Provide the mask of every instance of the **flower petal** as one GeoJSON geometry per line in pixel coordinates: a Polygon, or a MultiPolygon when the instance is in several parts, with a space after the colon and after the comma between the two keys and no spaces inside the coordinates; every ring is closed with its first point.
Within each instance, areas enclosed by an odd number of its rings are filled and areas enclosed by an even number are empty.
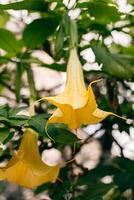
{"type": "Polygon", "coordinates": [[[83,107],[86,103],[88,99],[88,97],[85,85],[84,80],[81,63],[80,62],[77,54],[77,50],[74,48],[75,49],[71,49],[68,63],[67,68],[67,78],[66,85],[65,89],[63,93],[57,96],[53,97],[48,97],[44,98],[56,106],[60,108],[60,103],[61,105],[65,104],[68,104],[74,108],[75,109],[77,109],[83,107]]]}
{"type": "Polygon", "coordinates": [[[85,86],[83,73],[82,71],[82,67],[77,54],[76,48],[70,50],[70,54],[68,63],[67,68],[67,79],[65,89],[63,93],[57,96],[53,97],[43,97],[58,108],[56,110],[53,114],[49,119],[47,124],[50,123],[63,123],[67,124],[69,128],[75,129],[79,127],[83,124],[85,125],[90,124],[94,124],[100,122],[109,115],[113,115],[117,116],[117,115],[111,112],[107,112],[99,109],[96,101],[94,93],[92,89],[92,84],[93,84],[102,80],[101,79],[93,81],[89,84],[88,90],[86,90],[85,86]]]}
{"type": "Polygon", "coordinates": [[[18,150],[13,156],[6,167],[1,169],[0,174],[0,180],[5,180],[10,181],[29,188],[33,188],[38,186],[44,183],[51,182],[55,182],[59,173],[60,168],[61,164],[60,164],[53,166],[49,166],[42,161],[40,157],[37,143],[38,139],[37,135],[34,131],[30,129],[26,129],[23,136],[21,143],[21,144],[18,150]]]}

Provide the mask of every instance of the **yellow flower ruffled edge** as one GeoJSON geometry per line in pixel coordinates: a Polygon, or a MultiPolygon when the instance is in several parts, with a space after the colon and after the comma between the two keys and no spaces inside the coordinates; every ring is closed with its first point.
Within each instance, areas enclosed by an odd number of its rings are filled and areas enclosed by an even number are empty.
{"type": "Polygon", "coordinates": [[[90,83],[87,90],[85,86],[83,73],[81,63],[80,63],[76,48],[74,48],[70,50],[70,54],[69,59],[67,66],[67,79],[65,89],[63,93],[59,95],[51,97],[47,97],[41,98],[45,100],[46,100],[56,106],[57,108],[52,115],[48,120],[47,125],[50,123],[62,123],[67,124],[69,128],[73,129],[77,129],[78,128],[82,125],[95,124],[100,122],[106,118],[107,116],[112,115],[125,119],[125,118],[119,116],[111,112],[104,111],[98,108],[98,106],[96,102],[95,96],[92,89],[92,84],[93,84],[101,80],[96,80],[90,83]]]}
{"type": "Polygon", "coordinates": [[[7,165],[6,167],[0,169],[0,180],[4,180],[15,183],[28,188],[32,188],[32,189],[42,184],[50,182],[55,183],[56,180],[59,174],[61,163],[58,164],[54,166],[50,166],[45,163],[42,161],[40,156],[37,141],[38,143],[38,136],[36,132],[29,128],[26,128],[24,132],[20,146],[17,152],[16,151],[7,165]]]}

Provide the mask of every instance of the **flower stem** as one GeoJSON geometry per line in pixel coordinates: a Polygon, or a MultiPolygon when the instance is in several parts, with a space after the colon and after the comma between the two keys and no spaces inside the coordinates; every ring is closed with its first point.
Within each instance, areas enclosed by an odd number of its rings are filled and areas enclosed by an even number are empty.
{"type": "Polygon", "coordinates": [[[76,21],[71,19],[70,22],[70,48],[75,48],[77,46],[78,42],[78,34],[76,21]]]}

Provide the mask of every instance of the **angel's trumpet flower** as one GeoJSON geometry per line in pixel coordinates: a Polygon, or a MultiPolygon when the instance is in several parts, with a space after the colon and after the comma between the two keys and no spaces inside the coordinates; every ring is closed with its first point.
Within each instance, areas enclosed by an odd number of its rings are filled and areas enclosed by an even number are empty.
{"type": "Polygon", "coordinates": [[[82,67],[78,57],[76,48],[74,48],[70,50],[70,54],[68,63],[67,68],[67,79],[65,89],[63,93],[57,96],[52,97],[48,97],[42,98],[47,100],[58,108],[56,110],[53,114],[50,118],[49,117],[48,123],[63,123],[67,124],[69,128],[75,129],[79,127],[83,124],[95,124],[100,122],[109,115],[113,115],[118,116],[111,112],[107,112],[99,109],[96,102],[94,94],[92,88],[92,84],[99,81],[99,80],[94,81],[90,83],[88,89],[86,89],[83,76],[82,67]]]}
{"type": "Polygon", "coordinates": [[[27,128],[24,132],[20,146],[18,150],[13,156],[5,168],[0,169],[0,180],[6,180],[20,185],[26,187],[30,188],[34,188],[44,183],[50,182],[54,183],[56,180],[58,176],[60,168],[60,164],[53,166],[49,166],[42,161],[39,152],[37,143],[38,141],[38,136],[36,132],[29,128],[27,128]]]}

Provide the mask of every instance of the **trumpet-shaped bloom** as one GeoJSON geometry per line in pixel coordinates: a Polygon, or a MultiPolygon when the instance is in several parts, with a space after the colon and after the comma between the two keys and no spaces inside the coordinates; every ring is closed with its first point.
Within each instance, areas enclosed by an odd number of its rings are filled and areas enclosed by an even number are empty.
{"type": "Polygon", "coordinates": [[[75,129],[79,127],[83,124],[93,124],[101,122],[104,119],[109,115],[116,115],[111,112],[107,112],[99,109],[96,102],[94,94],[92,88],[92,84],[99,81],[99,80],[94,81],[90,83],[88,89],[86,89],[83,76],[82,67],[77,54],[77,50],[74,48],[75,49],[71,49],[68,63],[67,68],[67,79],[65,89],[63,93],[59,95],[52,97],[46,97],[44,98],[57,107],[56,111],[53,114],[50,118],[49,117],[48,123],[63,123],[67,124],[70,128],[75,129]]]}
{"type": "Polygon", "coordinates": [[[0,169],[0,180],[5,180],[10,181],[29,188],[34,188],[44,183],[51,182],[55,182],[59,173],[60,165],[61,164],[59,164],[55,166],[49,166],[46,164],[41,160],[39,152],[37,143],[38,139],[37,133],[35,132],[31,129],[26,129],[23,136],[20,146],[18,150],[13,156],[5,168],[0,169]]]}

